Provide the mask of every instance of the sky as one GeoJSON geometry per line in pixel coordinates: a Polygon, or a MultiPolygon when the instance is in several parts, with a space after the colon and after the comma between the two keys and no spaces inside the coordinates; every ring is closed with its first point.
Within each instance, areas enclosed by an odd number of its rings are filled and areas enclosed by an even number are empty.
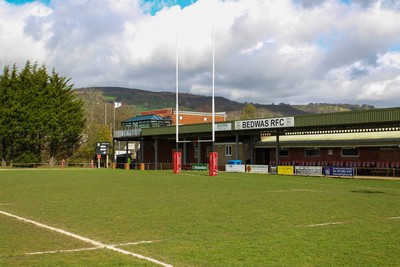
{"type": "Polygon", "coordinates": [[[179,91],[202,95],[212,95],[213,45],[215,48],[215,95],[242,102],[266,104],[277,103],[299,104],[316,103],[334,103],[367,104],[379,107],[398,107],[400,94],[400,1],[396,0],[158,0],[154,1],[136,0],[0,0],[0,68],[17,64],[21,69],[28,60],[46,65],[49,70],[54,69],[61,75],[70,78],[75,87],[116,86],[155,91],[176,91],[176,62],[179,57],[179,91]]]}

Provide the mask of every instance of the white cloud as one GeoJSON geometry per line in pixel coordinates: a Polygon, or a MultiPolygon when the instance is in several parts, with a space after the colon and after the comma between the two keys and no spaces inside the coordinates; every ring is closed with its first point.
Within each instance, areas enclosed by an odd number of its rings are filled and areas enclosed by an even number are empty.
{"type": "Polygon", "coordinates": [[[384,101],[388,96],[393,98],[400,94],[400,75],[392,79],[389,79],[383,80],[376,82],[372,82],[367,84],[363,86],[363,92],[357,97],[361,100],[366,101],[384,101]]]}
{"type": "MultiPolygon", "coordinates": [[[[368,1],[354,0],[348,5],[339,0],[284,0],[276,1],[254,0],[218,0],[215,5],[216,93],[234,100],[261,103],[285,103],[332,102],[364,103],[382,106],[399,105],[392,94],[399,94],[400,58],[400,3],[393,0],[368,1]]],[[[179,40],[180,90],[201,94],[211,94],[212,31],[213,25],[212,1],[200,0],[183,9],[177,6],[165,7],[153,16],[147,13],[152,7],[148,4],[144,5],[138,0],[52,0],[49,7],[37,2],[21,6],[13,6],[0,0],[0,65],[24,64],[26,60],[37,61],[57,70],[63,75],[71,77],[76,86],[124,86],[156,91],[175,91],[175,66],[177,31],[179,40]]]]}
{"type": "Polygon", "coordinates": [[[26,25],[22,18],[29,20],[29,19],[37,17],[42,17],[49,13],[49,9],[38,4],[34,3],[16,8],[4,1],[0,1],[0,6],[0,61],[2,65],[18,63],[19,64],[24,64],[28,58],[32,60],[32,61],[41,60],[46,57],[45,43],[38,41],[37,36],[31,35],[27,35],[24,30],[26,25]]]}
{"type": "Polygon", "coordinates": [[[399,71],[400,69],[400,53],[398,52],[390,52],[379,56],[377,60],[377,62],[379,66],[380,69],[385,70],[390,70],[399,71]]]}

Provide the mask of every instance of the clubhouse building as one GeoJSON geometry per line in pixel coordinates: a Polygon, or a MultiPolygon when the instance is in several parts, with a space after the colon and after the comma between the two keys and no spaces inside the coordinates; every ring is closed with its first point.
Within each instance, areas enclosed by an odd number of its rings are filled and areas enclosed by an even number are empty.
{"type": "Polygon", "coordinates": [[[122,122],[123,130],[114,132],[113,142],[140,143],[140,149],[135,151],[138,162],[149,164],[154,169],[167,168],[172,165],[174,150],[182,151],[182,165],[197,163],[207,163],[209,153],[213,151],[218,152],[218,160],[219,170],[224,170],[227,162],[231,160],[240,160],[244,163],[258,165],[317,166],[345,166],[369,168],[400,168],[400,108],[387,108],[361,111],[345,112],[287,117],[251,119],[253,120],[226,121],[221,114],[215,125],[215,141],[212,143],[212,126],[210,118],[201,113],[191,115],[201,117],[202,123],[192,118],[196,123],[179,124],[178,135],[180,142],[176,144],[176,126],[171,117],[154,114],[148,114],[132,118],[122,122]]]}

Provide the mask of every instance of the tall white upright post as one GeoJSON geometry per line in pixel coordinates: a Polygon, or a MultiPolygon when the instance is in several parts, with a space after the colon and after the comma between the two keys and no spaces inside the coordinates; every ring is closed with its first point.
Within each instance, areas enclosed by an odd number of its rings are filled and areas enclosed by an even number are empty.
{"type": "Polygon", "coordinates": [[[179,140],[179,103],[179,56],[179,18],[176,24],[176,105],[175,109],[176,115],[175,121],[176,129],[176,152],[177,152],[179,148],[178,144],[179,140]]]}
{"type": "Polygon", "coordinates": [[[214,147],[215,145],[215,94],[215,45],[215,0],[213,0],[213,4],[212,15],[213,16],[212,21],[212,150],[214,153],[215,149],[214,147]]]}

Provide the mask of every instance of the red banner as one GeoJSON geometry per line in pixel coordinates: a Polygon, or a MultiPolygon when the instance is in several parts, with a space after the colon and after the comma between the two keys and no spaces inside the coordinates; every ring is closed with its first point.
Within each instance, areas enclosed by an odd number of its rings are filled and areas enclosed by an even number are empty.
{"type": "Polygon", "coordinates": [[[175,174],[179,174],[181,171],[181,152],[174,152],[173,155],[173,173],[175,174]]]}
{"type": "Polygon", "coordinates": [[[216,152],[210,152],[209,157],[209,175],[212,176],[217,176],[218,170],[218,153],[216,152]]]}

